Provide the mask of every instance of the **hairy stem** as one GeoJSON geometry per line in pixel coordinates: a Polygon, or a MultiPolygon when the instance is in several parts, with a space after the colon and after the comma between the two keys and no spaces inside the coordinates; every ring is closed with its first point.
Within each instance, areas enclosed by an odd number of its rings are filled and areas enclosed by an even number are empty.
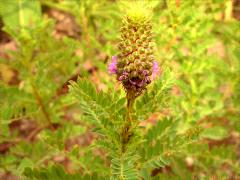
{"type": "Polygon", "coordinates": [[[134,94],[130,93],[128,93],[127,96],[127,111],[125,123],[122,130],[122,147],[121,151],[123,154],[126,150],[127,145],[131,138],[132,134],[133,119],[132,118],[133,106],[135,101],[135,97],[134,94]]]}

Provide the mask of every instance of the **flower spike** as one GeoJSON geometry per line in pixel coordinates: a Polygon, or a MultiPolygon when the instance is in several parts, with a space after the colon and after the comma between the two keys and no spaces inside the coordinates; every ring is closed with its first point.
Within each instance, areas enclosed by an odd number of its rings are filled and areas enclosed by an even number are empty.
{"type": "Polygon", "coordinates": [[[127,11],[126,16],[123,18],[121,30],[121,38],[118,47],[120,53],[116,56],[113,56],[112,61],[108,68],[110,74],[117,74],[117,80],[121,81],[124,88],[127,94],[131,94],[134,98],[140,95],[147,86],[153,80],[159,75],[159,68],[157,63],[154,58],[154,47],[152,29],[152,25],[150,21],[151,17],[149,11],[145,7],[138,3],[138,7],[130,7],[127,11]]]}

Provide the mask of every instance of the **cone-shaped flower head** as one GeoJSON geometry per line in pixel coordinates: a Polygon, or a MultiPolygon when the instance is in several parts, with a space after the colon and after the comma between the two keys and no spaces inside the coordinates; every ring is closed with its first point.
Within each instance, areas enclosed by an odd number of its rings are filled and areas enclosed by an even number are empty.
{"type": "Polygon", "coordinates": [[[117,80],[121,81],[127,93],[131,92],[136,97],[141,94],[141,93],[151,81],[153,79],[154,79],[159,71],[157,62],[154,59],[154,44],[152,41],[152,25],[150,21],[151,16],[148,10],[141,4],[134,4],[127,12],[122,22],[121,33],[121,38],[118,47],[120,52],[117,56],[113,56],[112,62],[109,66],[109,73],[117,73],[117,80]]]}

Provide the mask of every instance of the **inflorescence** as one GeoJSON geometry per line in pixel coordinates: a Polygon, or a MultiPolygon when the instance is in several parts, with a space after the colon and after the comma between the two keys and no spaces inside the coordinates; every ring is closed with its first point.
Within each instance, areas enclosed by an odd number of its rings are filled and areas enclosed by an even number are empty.
{"type": "Polygon", "coordinates": [[[155,45],[152,41],[153,36],[152,31],[152,27],[149,16],[145,15],[143,11],[142,13],[138,14],[127,14],[123,21],[121,29],[121,38],[118,47],[120,53],[117,55],[112,57],[112,61],[108,68],[109,74],[117,74],[117,80],[122,82],[122,84],[127,93],[134,94],[135,97],[139,96],[146,87],[154,79],[159,75],[159,69],[157,61],[154,58],[154,49],[155,45]]]}

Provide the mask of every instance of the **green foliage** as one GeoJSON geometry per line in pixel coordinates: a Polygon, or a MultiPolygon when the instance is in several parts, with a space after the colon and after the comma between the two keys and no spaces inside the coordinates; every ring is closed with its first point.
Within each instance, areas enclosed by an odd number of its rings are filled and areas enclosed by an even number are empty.
{"type": "Polygon", "coordinates": [[[137,172],[134,165],[134,160],[137,158],[133,155],[129,155],[117,157],[120,152],[121,154],[121,129],[124,125],[124,115],[126,114],[124,110],[125,100],[125,98],[121,98],[117,97],[114,93],[111,94],[103,92],[97,92],[94,86],[89,81],[85,80],[78,79],[77,83],[71,82],[70,90],[76,98],[79,104],[84,116],[86,116],[88,121],[92,122],[95,127],[95,131],[99,134],[101,138],[97,144],[98,146],[106,149],[110,152],[111,156],[115,156],[111,161],[112,179],[128,179],[137,178],[137,172]]]}
{"type": "Polygon", "coordinates": [[[202,134],[202,137],[211,139],[216,140],[220,140],[226,138],[228,135],[228,133],[226,129],[220,126],[214,126],[214,127],[206,129],[202,134]]]}
{"type": "MultiPolygon", "coordinates": [[[[240,166],[239,162],[240,106],[240,42],[240,21],[229,15],[229,8],[237,9],[232,1],[215,0],[195,1],[197,0],[179,1],[169,0],[147,1],[146,8],[152,9],[154,39],[156,40],[156,57],[161,69],[161,75],[149,85],[130,110],[125,95],[118,82],[106,72],[107,63],[116,50],[116,43],[119,36],[118,30],[121,22],[121,17],[125,15],[121,10],[125,10],[130,1],[90,0],[1,0],[0,5],[1,38],[0,47],[0,178],[8,179],[5,175],[12,174],[23,179],[57,179],[61,180],[76,179],[119,179],[123,180],[144,179],[239,179],[240,166]],[[63,23],[68,21],[74,25],[74,35],[66,33],[72,27],[63,23]],[[59,30],[63,35],[59,35],[59,30]],[[11,50],[7,50],[9,45],[11,50]]],[[[141,15],[142,11],[133,5],[129,12],[132,16],[141,15]]],[[[143,16],[149,17],[145,10],[143,16]]]]}
{"type": "MultiPolygon", "coordinates": [[[[68,96],[62,96],[59,92],[63,86],[74,73],[76,66],[76,62],[80,59],[74,55],[77,48],[78,42],[67,37],[61,39],[57,39],[52,36],[54,29],[54,24],[52,20],[41,16],[40,9],[40,1],[22,1],[9,1],[1,10],[1,16],[5,25],[4,29],[11,37],[16,44],[18,50],[8,53],[11,60],[0,58],[1,75],[3,76],[8,73],[13,74],[17,81],[12,84],[5,80],[1,81],[0,96],[1,94],[0,105],[1,103],[0,118],[0,142],[3,152],[6,151],[6,155],[0,157],[0,161],[1,171],[9,171],[17,175],[21,174],[25,167],[36,168],[43,167],[46,161],[51,162],[54,157],[59,155],[66,156],[74,161],[79,156],[73,156],[64,150],[65,142],[74,137],[81,134],[85,131],[84,128],[71,122],[66,121],[64,115],[64,109],[73,104],[68,96]],[[6,67],[7,71],[2,71],[2,67],[6,67]],[[10,16],[6,13],[12,11],[10,16]],[[11,21],[13,17],[16,21],[11,21]]],[[[84,166],[77,162],[79,167],[84,166]]],[[[86,151],[83,147],[82,151],[86,151]]]]}
{"type": "Polygon", "coordinates": [[[73,82],[70,82],[72,86],[70,86],[70,91],[72,91],[81,107],[82,111],[88,116],[89,116],[89,121],[94,121],[97,126],[104,129],[112,125],[112,121],[118,121],[122,119],[122,111],[126,100],[122,98],[118,100],[114,95],[116,94],[112,94],[101,92],[97,93],[95,88],[92,83],[86,80],[82,80],[78,79],[77,83],[73,82]]]}
{"type": "MultiPolygon", "coordinates": [[[[214,114],[219,114],[224,108],[224,101],[221,93],[216,93],[223,84],[223,82],[227,83],[229,80],[223,73],[229,74],[230,66],[216,54],[220,52],[210,52],[214,47],[221,43],[215,33],[212,32],[215,28],[216,17],[220,10],[221,3],[213,3],[210,1],[199,2],[201,1],[189,1],[181,2],[181,6],[178,7],[174,2],[168,1],[167,6],[168,10],[163,12],[159,17],[167,20],[163,22],[158,30],[157,40],[159,45],[159,53],[160,57],[170,64],[174,59],[174,63],[171,63],[172,68],[176,73],[178,77],[177,79],[178,95],[174,96],[172,105],[175,109],[175,113],[190,124],[195,122],[207,116],[214,114]],[[160,35],[164,33],[164,37],[160,35]],[[222,80],[225,77],[226,81],[222,80]],[[166,43],[168,47],[166,50],[166,43]]],[[[182,126],[188,127],[188,123],[182,126]]]]}
{"type": "MultiPolygon", "coordinates": [[[[175,129],[177,125],[172,119],[164,119],[158,122],[158,124],[149,130],[146,135],[144,144],[139,150],[141,152],[139,157],[135,151],[140,141],[136,139],[132,141],[127,145],[128,153],[121,152],[122,135],[120,129],[124,126],[125,122],[120,120],[124,118],[124,114],[121,114],[120,119],[110,119],[115,116],[114,112],[121,112],[121,111],[113,109],[117,107],[123,110],[125,101],[121,100],[121,104],[117,99],[114,99],[115,95],[110,96],[110,95],[101,91],[97,92],[94,86],[89,81],[80,79],[76,82],[71,82],[70,90],[76,98],[80,107],[83,112],[83,116],[86,116],[88,121],[92,122],[96,127],[96,132],[102,137],[97,145],[104,148],[110,152],[112,175],[112,179],[133,179],[139,176],[136,168],[137,160],[140,159],[143,173],[145,177],[148,170],[169,165],[170,161],[169,157],[173,156],[175,153],[177,154],[189,144],[196,140],[199,133],[198,129],[194,128],[189,130],[184,134],[177,134],[175,129]],[[114,101],[122,106],[114,106],[114,101]]],[[[158,87],[163,88],[166,93],[165,87],[161,87],[164,83],[158,83],[162,81],[155,82],[159,85],[153,85],[152,91],[158,87]]],[[[139,138],[138,131],[133,129],[135,133],[132,138],[137,137],[139,138]]],[[[136,114],[140,110],[136,108],[136,114]]],[[[170,88],[167,83],[166,87],[170,88]]]]}
{"type": "Polygon", "coordinates": [[[9,28],[14,29],[20,31],[26,28],[28,28],[35,25],[35,24],[40,22],[41,16],[41,10],[40,3],[39,1],[29,0],[14,0],[6,1],[8,0],[4,0],[0,2],[0,14],[3,19],[5,25],[9,28]]]}
{"type": "Polygon", "coordinates": [[[103,141],[100,141],[101,146],[112,149],[117,149],[119,145],[119,136],[118,132],[125,113],[124,106],[126,101],[122,98],[117,97],[114,93],[111,94],[103,92],[97,92],[93,84],[86,80],[78,79],[77,83],[71,82],[70,90],[76,98],[76,99],[79,104],[84,116],[85,116],[87,121],[91,122],[95,126],[95,131],[104,138],[107,140],[103,141]]]}
{"type": "Polygon", "coordinates": [[[143,157],[143,163],[141,171],[142,176],[146,179],[151,175],[152,170],[167,166],[173,163],[174,158],[172,157],[177,157],[181,155],[189,145],[195,142],[199,139],[200,129],[196,127],[194,127],[181,134],[175,133],[178,125],[178,121],[174,121],[174,120],[170,118],[168,119],[163,119],[154,126],[147,131],[146,136],[146,141],[143,145],[141,152],[141,157],[143,157]]]}
{"type": "Polygon", "coordinates": [[[33,180],[43,180],[41,179],[50,180],[54,179],[63,180],[70,180],[68,179],[75,180],[101,180],[105,178],[101,177],[100,177],[95,174],[91,175],[91,176],[89,175],[83,176],[79,174],[67,174],[61,166],[52,166],[51,168],[47,169],[36,170],[26,169],[24,173],[25,177],[26,180],[30,179],[33,180]]]}
{"type": "Polygon", "coordinates": [[[112,170],[111,175],[112,173],[111,179],[113,180],[117,179],[116,180],[120,179],[123,180],[135,180],[139,179],[138,177],[138,173],[136,168],[135,167],[135,162],[137,158],[138,157],[134,156],[127,155],[119,158],[116,157],[111,160],[111,168],[112,170]]]}
{"type": "Polygon", "coordinates": [[[136,102],[136,106],[137,112],[136,112],[138,120],[144,120],[148,118],[151,113],[158,111],[167,106],[169,99],[169,97],[170,91],[174,83],[174,81],[173,76],[169,70],[164,70],[163,74],[159,77],[153,85],[153,86],[149,91],[145,92],[143,96],[136,102]]]}

